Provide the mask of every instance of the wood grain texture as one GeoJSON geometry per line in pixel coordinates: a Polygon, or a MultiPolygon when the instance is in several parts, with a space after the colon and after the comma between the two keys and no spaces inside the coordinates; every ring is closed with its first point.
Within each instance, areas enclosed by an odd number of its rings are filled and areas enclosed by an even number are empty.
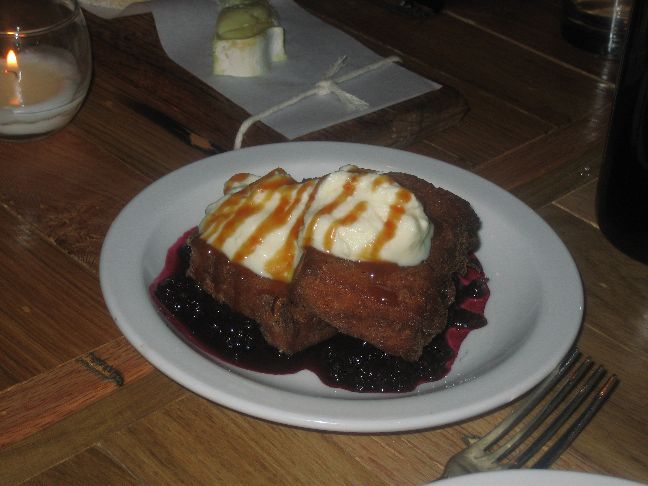
{"type": "Polygon", "coordinates": [[[587,183],[597,176],[602,160],[607,127],[607,110],[595,117],[584,119],[549,133],[544,137],[530,141],[526,144],[499,157],[495,157],[475,168],[475,172],[510,191],[532,207],[539,208],[572,191],[574,187],[578,187],[587,183]],[[522,159],[525,164],[519,164],[522,159]]]}
{"type": "Polygon", "coordinates": [[[0,393],[0,451],[9,445],[17,442],[73,414],[115,392],[119,387],[130,385],[153,371],[151,365],[122,337],[50,370],[5,390],[0,393]]]}
{"type": "Polygon", "coordinates": [[[477,25],[481,28],[518,44],[522,44],[531,49],[555,59],[566,66],[589,73],[594,77],[613,82],[618,70],[618,61],[610,59],[603,59],[597,55],[577,48],[564,39],[561,34],[561,2],[546,0],[527,2],[522,5],[516,0],[457,0],[447,4],[447,12],[453,15],[477,25]]]}
{"type": "MultiPolygon", "coordinates": [[[[465,93],[470,109],[460,124],[450,127],[446,130],[427,136],[422,145],[427,145],[425,153],[450,163],[471,169],[498,156],[502,156],[532,140],[541,138],[554,128],[552,124],[544,121],[497,97],[475,87],[470,83],[449,78],[448,83],[465,93]]],[[[411,146],[408,150],[416,150],[416,146],[411,146]]]]}
{"type": "MultiPolygon", "coordinates": [[[[69,260],[68,256],[39,231],[0,206],[0,225],[3,229],[0,235],[0,292],[3,302],[0,314],[0,390],[33,377],[102,344],[104,340],[118,337],[118,331],[105,311],[98,283],[92,273],[77,262],[69,260]]],[[[33,210],[46,204],[40,193],[23,193],[21,197],[29,201],[33,210]]],[[[7,170],[3,175],[15,185],[12,190],[20,190],[13,170],[7,170]]],[[[58,214],[59,221],[66,219],[66,214],[58,214]]],[[[57,225],[64,233],[70,230],[57,225]]]]}
{"type": "Polygon", "coordinates": [[[95,81],[82,110],[73,123],[84,132],[91,144],[99,146],[116,158],[144,176],[144,179],[155,180],[170,171],[204,157],[204,153],[177,140],[173,135],[159,126],[148,122],[125,104],[134,96],[116,93],[107,84],[115,81],[101,77],[95,81]]]}
{"type": "Polygon", "coordinates": [[[588,428],[574,447],[591,463],[595,462],[607,474],[643,481],[648,478],[648,449],[643,445],[648,429],[645,421],[644,404],[648,402],[648,390],[642,371],[648,364],[648,358],[644,352],[648,347],[648,335],[646,331],[646,309],[645,304],[648,300],[648,267],[632,260],[611,247],[596,228],[555,207],[546,207],[540,213],[557,232],[569,248],[581,273],[587,297],[587,306],[584,326],[578,341],[584,352],[589,353],[609,370],[620,377],[621,383],[608,406],[596,418],[596,427],[588,428]]]}
{"type": "Polygon", "coordinates": [[[140,484],[129,472],[98,448],[90,448],[66,461],[22,483],[26,486],[31,486],[53,484],[64,484],[70,486],[82,486],[92,484],[99,484],[107,486],[123,486],[140,484]]]}
{"type": "MultiPolygon", "coordinates": [[[[554,59],[541,55],[523,43],[510,43],[473,23],[459,27],[461,20],[440,15],[424,19],[399,18],[394,28],[386,31],[381,26],[390,24],[392,17],[390,12],[370,2],[347,2],[343,8],[304,0],[300,4],[357,37],[377,52],[387,54],[385,44],[402,52],[408,68],[459,90],[467,100],[470,110],[460,124],[426,138],[427,147],[420,143],[414,150],[466,168],[472,168],[498,157],[502,157],[532,141],[543,142],[544,136],[555,128],[582,120],[592,120],[592,114],[606,110],[611,96],[611,86],[554,59]]],[[[598,127],[598,121],[591,122],[593,128],[598,127]]]]}
{"type": "Polygon", "coordinates": [[[522,45],[514,44],[474,26],[460,21],[443,13],[422,20],[402,18],[397,22],[393,22],[389,12],[367,0],[359,0],[337,3],[300,0],[299,4],[321,15],[331,22],[359,36],[380,39],[381,43],[400,50],[428,65],[442,65],[445,72],[466,81],[539,118],[555,125],[566,124],[606,104],[605,98],[598,101],[598,95],[606,92],[609,88],[591,77],[574,71],[550,59],[540,56],[522,45]]]}
{"type": "MultiPolygon", "coordinates": [[[[542,214],[568,245],[583,279],[587,301],[587,321],[599,333],[618,343],[628,351],[628,355],[611,353],[609,355],[620,360],[642,358],[648,346],[648,335],[646,331],[646,308],[645,304],[648,300],[648,267],[632,260],[611,246],[594,227],[587,223],[573,218],[565,218],[565,212],[553,207],[543,209],[542,214]]],[[[627,366],[628,374],[634,374],[633,370],[642,369],[627,366]]]]}
{"type": "Polygon", "coordinates": [[[598,179],[593,180],[575,190],[556,200],[554,203],[557,206],[594,226],[598,227],[595,208],[595,203],[598,179]]]}
{"type": "Polygon", "coordinates": [[[178,399],[186,393],[182,388],[159,373],[154,372],[131,384],[120,388],[100,401],[81,409],[74,414],[28,437],[20,442],[0,450],[0,484],[17,484],[40,474],[86,450],[105,436],[113,433],[142,418],[165,405],[178,399]]]}
{"type": "Polygon", "coordinates": [[[0,141],[3,156],[0,160],[3,182],[0,188],[0,202],[8,206],[21,220],[21,224],[31,226],[44,235],[57,246],[94,272],[98,270],[98,258],[103,239],[112,221],[125,204],[151,181],[122,165],[111,155],[87,139],[74,124],[46,139],[22,144],[13,144],[0,141]]]}
{"type": "Polygon", "coordinates": [[[131,426],[101,441],[101,446],[128,468],[142,483],[249,484],[322,484],[329,483],[354,485],[387,483],[381,472],[360,467],[354,456],[328,439],[326,434],[272,424],[224,409],[192,395],[171,404],[131,426]]]}
{"type": "Polygon", "coordinates": [[[459,122],[469,110],[466,100],[453,88],[444,86],[434,91],[363,116],[297,138],[298,141],[340,141],[402,148],[406,147],[430,134],[443,131],[459,122]]]}

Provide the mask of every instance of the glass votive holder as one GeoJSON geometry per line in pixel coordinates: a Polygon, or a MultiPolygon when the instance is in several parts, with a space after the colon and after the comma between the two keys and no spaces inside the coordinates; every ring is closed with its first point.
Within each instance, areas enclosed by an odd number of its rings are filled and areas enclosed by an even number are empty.
{"type": "Polygon", "coordinates": [[[564,38],[577,47],[610,58],[618,58],[622,52],[633,0],[562,0],[563,9],[562,14],[561,30],[564,38]]]}
{"type": "Polygon", "coordinates": [[[0,138],[12,140],[26,140],[43,137],[64,127],[78,111],[87,93],[92,73],[91,49],[87,27],[77,0],[3,0],[0,15],[0,138]]]}

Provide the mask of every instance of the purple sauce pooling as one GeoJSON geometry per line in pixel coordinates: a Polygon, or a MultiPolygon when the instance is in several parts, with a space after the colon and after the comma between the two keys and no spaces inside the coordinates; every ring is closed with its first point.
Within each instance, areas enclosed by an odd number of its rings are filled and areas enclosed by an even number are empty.
{"type": "Polygon", "coordinates": [[[450,307],[447,328],[425,347],[420,359],[413,363],[390,355],[361,340],[341,334],[293,355],[286,355],[267,344],[255,322],[217,302],[204,292],[197,283],[185,275],[189,264],[190,249],[185,243],[188,232],[169,250],[164,269],[151,286],[151,292],[161,311],[176,332],[207,356],[253,371],[274,374],[291,374],[306,369],[314,372],[325,385],[357,392],[390,393],[413,391],[420,384],[441,379],[449,372],[461,344],[470,331],[485,326],[484,309],[490,294],[482,267],[475,256],[471,255],[467,274],[455,279],[457,290],[455,303],[450,307]]]}

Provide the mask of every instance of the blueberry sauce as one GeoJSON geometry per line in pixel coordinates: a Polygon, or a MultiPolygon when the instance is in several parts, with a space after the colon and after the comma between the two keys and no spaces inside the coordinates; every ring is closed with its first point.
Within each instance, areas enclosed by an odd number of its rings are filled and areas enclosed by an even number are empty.
{"type": "Polygon", "coordinates": [[[325,385],[357,392],[390,393],[413,391],[419,384],[439,380],[448,373],[462,342],[470,331],[485,325],[484,308],[489,297],[487,280],[476,256],[471,256],[467,274],[456,278],[456,301],[449,310],[448,327],[427,346],[418,362],[410,362],[390,355],[358,339],[340,334],[294,355],[286,355],[267,344],[255,322],[217,302],[204,292],[197,283],[185,275],[190,256],[190,248],[185,244],[187,233],[169,251],[165,268],[151,286],[151,291],[161,311],[176,332],[206,355],[250,370],[273,374],[291,374],[306,369],[314,372],[325,385]]]}

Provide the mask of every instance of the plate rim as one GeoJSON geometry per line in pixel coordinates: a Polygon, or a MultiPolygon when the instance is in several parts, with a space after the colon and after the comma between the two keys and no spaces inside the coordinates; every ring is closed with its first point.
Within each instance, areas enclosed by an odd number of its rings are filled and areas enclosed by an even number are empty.
{"type": "Polygon", "coordinates": [[[437,484],[441,486],[468,486],[481,485],[488,486],[495,485],[502,486],[523,484],[527,486],[543,486],[547,485],[560,486],[568,485],[573,486],[625,486],[640,485],[640,483],[624,478],[591,472],[564,470],[538,469],[511,469],[509,470],[491,471],[444,479],[428,485],[437,484]]]}
{"type": "MultiPolygon", "coordinates": [[[[153,365],[168,376],[201,396],[242,413],[284,424],[313,429],[352,432],[387,432],[413,430],[444,425],[474,416],[510,402],[536,385],[557,365],[576,339],[582,322],[584,302],[583,288],[577,268],[569,252],[558,236],[538,214],[510,193],[473,173],[434,158],[390,148],[343,142],[289,142],[251,147],[207,157],[173,171],[149,185],[131,200],[116,217],[106,235],[100,254],[100,284],[108,310],[121,331],[131,344],[153,365]],[[393,156],[440,167],[487,188],[514,205],[542,229],[559,251],[565,271],[570,274],[575,293],[569,299],[577,304],[578,323],[565,335],[564,349],[554,349],[547,360],[513,390],[505,390],[474,403],[458,409],[408,415],[412,410],[429,405],[430,393],[380,397],[375,399],[350,400],[346,398],[314,397],[275,388],[238,375],[226,383],[224,389],[217,389],[202,380],[196,381],[195,366],[219,366],[193,350],[195,355],[190,367],[184,365],[179,368],[146,341],[123,313],[123,302],[118,302],[113,292],[116,282],[112,281],[109,259],[123,251],[123,241],[119,232],[133,208],[150,196],[181,179],[186,172],[199,171],[205,166],[217,166],[223,160],[224,165],[211,169],[217,172],[226,171],[222,178],[237,171],[228,159],[268,157],[268,153],[279,154],[292,153],[306,151],[312,154],[338,152],[351,154],[361,152],[365,158],[370,155],[393,156]],[[273,399],[260,403],[253,399],[263,393],[273,399]],[[380,418],[367,416],[366,408],[370,404],[380,418]],[[284,404],[291,400],[289,410],[278,408],[278,404],[284,404]],[[393,407],[393,400],[399,400],[400,407],[393,407]],[[238,389],[234,390],[232,382],[239,384],[238,389]],[[403,412],[394,413],[397,408],[403,412]]],[[[460,384],[464,391],[469,393],[479,379],[460,384]]],[[[499,367],[506,364],[507,359],[480,377],[496,372],[499,367]]],[[[176,340],[187,346],[180,338],[176,336],[176,340]]],[[[445,389],[433,393],[449,391],[445,389]]]]}

